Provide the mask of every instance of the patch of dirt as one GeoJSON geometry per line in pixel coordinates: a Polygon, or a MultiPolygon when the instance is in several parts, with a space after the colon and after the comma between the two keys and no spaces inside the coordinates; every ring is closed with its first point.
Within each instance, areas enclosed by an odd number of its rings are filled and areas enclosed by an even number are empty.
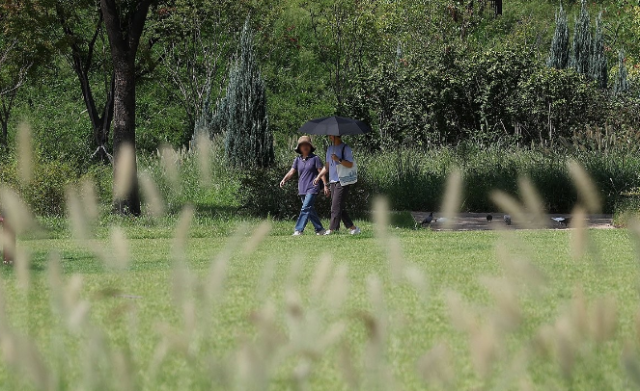
{"type": "MultiPolygon", "coordinates": [[[[462,213],[457,215],[450,224],[450,228],[445,228],[445,223],[439,214],[435,213],[432,223],[428,226],[423,227],[435,230],[474,231],[500,229],[532,229],[526,225],[520,226],[515,222],[511,225],[506,225],[503,213],[462,213]],[[492,220],[488,221],[487,216],[492,216],[492,220]]],[[[601,215],[589,215],[587,218],[587,227],[597,229],[611,229],[615,228],[612,223],[612,215],[599,214],[601,215]]],[[[570,218],[570,214],[552,214],[547,216],[548,226],[543,229],[567,229],[568,227],[551,219],[559,217],[570,218]]],[[[429,215],[429,212],[410,212],[417,223],[417,227],[420,227],[420,223],[429,215]]]]}

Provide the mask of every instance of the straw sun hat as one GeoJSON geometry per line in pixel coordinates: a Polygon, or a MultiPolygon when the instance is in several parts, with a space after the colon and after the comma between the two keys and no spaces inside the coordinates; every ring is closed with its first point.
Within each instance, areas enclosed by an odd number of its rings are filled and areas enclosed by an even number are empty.
{"type": "Polygon", "coordinates": [[[301,145],[306,143],[306,144],[310,145],[311,148],[310,152],[313,153],[316,149],[313,144],[311,138],[308,136],[301,136],[298,140],[295,150],[296,153],[301,154],[300,147],[301,145]]]}

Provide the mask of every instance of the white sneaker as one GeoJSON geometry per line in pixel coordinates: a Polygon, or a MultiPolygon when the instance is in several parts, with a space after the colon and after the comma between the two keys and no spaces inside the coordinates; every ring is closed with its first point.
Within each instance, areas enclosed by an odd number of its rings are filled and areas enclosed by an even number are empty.
{"type": "Polygon", "coordinates": [[[331,230],[326,230],[323,235],[329,235],[333,234],[333,231],[331,230]]]}
{"type": "Polygon", "coordinates": [[[325,235],[327,231],[325,230],[320,230],[322,231],[318,231],[317,230],[316,235],[321,236],[325,235]]]}
{"type": "Polygon", "coordinates": [[[299,236],[303,235],[303,232],[301,231],[295,231],[292,236],[299,236]]]}
{"type": "Polygon", "coordinates": [[[350,230],[350,234],[352,235],[356,235],[361,233],[361,232],[360,228],[356,226],[355,229],[350,230]]]}

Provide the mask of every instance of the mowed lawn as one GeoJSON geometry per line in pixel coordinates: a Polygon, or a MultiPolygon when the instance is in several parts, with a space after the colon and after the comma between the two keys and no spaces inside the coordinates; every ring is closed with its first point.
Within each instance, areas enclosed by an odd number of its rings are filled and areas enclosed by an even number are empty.
{"type": "MultiPolygon", "coordinates": [[[[390,229],[390,234],[399,239],[404,266],[423,272],[427,282],[422,292],[403,278],[393,279],[388,242],[374,237],[372,225],[362,221],[363,235],[353,237],[348,235],[290,237],[291,223],[277,223],[262,243],[252,243],[257,222],[241,228],[246,231],[230,258],[222,298],[213,311],[213,321],[200,331],[207,342],[192,348],[192,359],[185,359],[185,352],[171,351],[156,373],[150,369],[163,335],[180,336],[186,327],[182,309],[176,309],[174,242],[169,229],[125,228],[132,260],[128,271],[107,270],[91,251],[70,239],[43,239],[23,240],[18,244],[32,255],[31,276],[28,293],[19,287],[15,271],[4,267],[1,273],[10,325],[37,343],[50,367],[63,372],[73,384],[83,384],[82,375],[103,369],[87,368],[86,332],[57,334],[61,323],[51,310],[47,274],[48,253],[60,253],[65,279],[80,273],[83,279],[82,297],[90,302],[92,327],[105,330],[108,343],[120,348],[129,343],[138,390],[225,389],[224,383],[211,385],[209,379],[223,376],[208,369],[211,362],[236,362],[232,358],[243,342],[256,341],[255,312],[267,302],[275,303],[279,328],[286,337],[293,333],[285,316],[286,286],[300,291],[303,313],[318,304],[309,296],[314,273],[324,255],[332,256],[332,271],[344,265],[348,268],[348,297],[345,306],[318,319],[318,328],[325,330],[331,322],[343,321],[347,326],[339,341],[316,356],[305,357],[311,368],[308,385],[311,390],[350,390],[343,376],[345,364],[339,357],[345,345],[352,354],[350,359],[355,371],[361,371],[368,354],[365,345],[372,332],[364,313],[382,314],[387,324],[381,332],[385,358],[380,372],[389,367],[396,390],[439,389],[437,384],[426,385],[416,367],[421,356],[442,341],[450,351],[454,381],[441,389],[515,389],[523,378],[535,385],[534,389],[635,389],[621,362],[624,345],[637,350],[635,316],[640,307],[638,297],[638,254],[627,230],[590,230],[589,255],[578,260],[571,256],[571,230],[520,231],[506,235],[496,232],[434,232],[426,230],[390,229]],[[497,255],[496,244],[502,243],[512,259],[527,259],[545,275],[544,285],[535,290],[526,289],[526,277],[518,286],[523,318],[518,328],[498,335],[499,352],[486,379],[479,376],[471,358],[468,333],[455,329],[444,297],[457,291],[483,324],[494,311],[497,302],[481,281],[485,276],[503,276],[506,268],[497,255]],[[583,289],[588,309],[600,298],[607,297],[615,307],[616,327],[613,338],[597,346],[584,336],[576,336],[576,351],[570,376],[563,376],[557,352],[546,354],[533,347],[537,332],[546,324],[553,325],[568,308],[577,288],[583,289]],[[383,286],[384,312],[373,307],[366,287],[371,275],[378,276],[383,286]],[[57,342],[64,345],[65,365],[51,358],[57,342]],[[272,282],[265,288],[265,270],[274,265],[272,282]],[[293,265],[299,265],[299,275],[292,277],[293,265]],[[250,253],[244,249],[258,245],[250,253]]],[[[183,280],[177,290],[206,289],[211,263],[232,239],[229,234],[199,222],[186,246],[186,261],[195,278],[183,280]]],[[[297,389],[293,374],[301,355],[292,355],[283,360],[274,373],[268,389],[297,389]]],[[[21,381],[23,374],[2,364],[0,368],[0,390],[31,389],[21,381]]],[[[109,241],[96,239],[87,245],[109,249],[109,241]]],[[[332,272],[320,296],[331,295],[332,272]]],[[[360,379],[378,376],[369,372],[360,379]]],[[[120,379],[107,378],[115,386],[120,379]]],[[[589,312],[588,320],[598,316],[589,312]]],[[[206,312],[198,307],[198,316],[206,312]]]]}

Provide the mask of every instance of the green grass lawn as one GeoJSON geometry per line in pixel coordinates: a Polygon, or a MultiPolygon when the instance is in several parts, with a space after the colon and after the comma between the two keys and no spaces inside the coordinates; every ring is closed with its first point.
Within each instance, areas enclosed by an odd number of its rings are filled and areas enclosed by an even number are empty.
{"type": "MultiPolygon", "coordinates": [[[[91,249],[111,249],[106,228],[98,229],[98,239],[81,247],[62,230],[46,237],[21,240],[20,246],[32,255],[29,291],[20,288],[17,270],[4,268],[1,273],[9,322],[13,330],[26,336],[39,347],[59,389],[206,390],[221,389],[324,390],[351,390],[343,372],[359,373],[360,389],[420,390],[425,389],[517,389],[525,380],[534,385],[531,389],[618,390],[634,388],[622,362],[624,345],[638,352],[635,317],[638,310],[638,255],[626,230],[589,231],[589,254],[580,260],[571,257],[569,230],[498,232],[440,232],[393,229],[389,233],[400,240],[402,257],[394,256],[393,242],[374,237],[372,224],[362,221],[363,235],[353,237],[348,235],[291,237],[292,223],[275,223],[269,235],[260,243],[252,236],[257,220],[242,226],[237,247],[230,252],[223,295],[209,303],[202,294],[212,287],[211,262],[230,245],[235,221],[200,221],[195,222],[186,246],[186,262],[191,272],[188,277],[172,260],[177,252],[170,227],[162,225],[150,228],[141,223],[124,224],[131,256],[129,271],[116,271],[105,267],[91,249]],[[59,252],[65,281],[69,282],[75,273],[83,276],[80,296],[90,304],[90,316],[75,331],[64,322],[83,316],[52,312],[47,266],[50,252],[59,252]],[[499,300],[514,297],[504,290],[492,295],[482,282],[483,276],[500,277],[518,294],[522,321],[513,329],[489,328],[492,319],[507,318],[499,300]],[[436,356],[435,363],[451,362],[452,380],[441,386],[432,376],[426,384],[417,368],[421,357],[442,341],[450,353],[436,356]],[[454,326],[446,298],[457,291],[466,304],[464,310],[453,308],[453,319],[476,313],[471,328],[494,331],[468,342],[475,331],[460,331],[454,326]],[[545,345],[537,335],[567,314],[571,314],[571,354],[567,355],[557,332],[545,345]],[[615,304],[615,335],[601,337],[595,302],[605,297],[615,304]],[[533,276],[525,272],[516,277],[508,273],[510,261],[527,259],[545,276],[543,285],[533,290],[533,276]],[[343,287],[334,271],[346,266],[349,293],[343,307],[335,304],[343,287]],[[371,275],[380,278],[384,306],[374,304],[370,298],[371,275]],[[325,280],[316,272],[324,255],[330,255],[333,262],[325,280]],[[491,367],[485,377],[478,375],[470,350],[491,367]],[[578,286],[585,293],[587,314],[580,315],[580,302],[572,299],[578,286]],[[334,339],[326,337],[326,331],[338,322],[345,327],[334,339]],[[500,258],[496,249],[499,242],[510,256],[500,258]],[[259,376],[261,368],[268,372],[268,388],[259,376]],[[274,329],[268,325],[268,309],[273,308],[274,329]],[[164,340],[169,348],[165,360],[160,352],[164,340]],[[404,270],[408,278],[394,277],[394,270],[404,270]],[[498,347],[492,355],[481,342],[498,347]],[[560,363],[572,368],[564,376],[560,363]],[[416,277],[425,275],[424,289],[416,277]],[[129,389],[126,376],[132,377],[129,389]]],[[[32,389],[22,381],[29,375],[4,364],[0,365],[0,390],[32,389]]],[[[13,353],[5,341],[0,346],[6,361],[13,353]]],[[[606,315],[612,304],[599,308],[606,315]]],[[[67,292],[68,302],[74,302],[73,293],[67,292]]]]}

